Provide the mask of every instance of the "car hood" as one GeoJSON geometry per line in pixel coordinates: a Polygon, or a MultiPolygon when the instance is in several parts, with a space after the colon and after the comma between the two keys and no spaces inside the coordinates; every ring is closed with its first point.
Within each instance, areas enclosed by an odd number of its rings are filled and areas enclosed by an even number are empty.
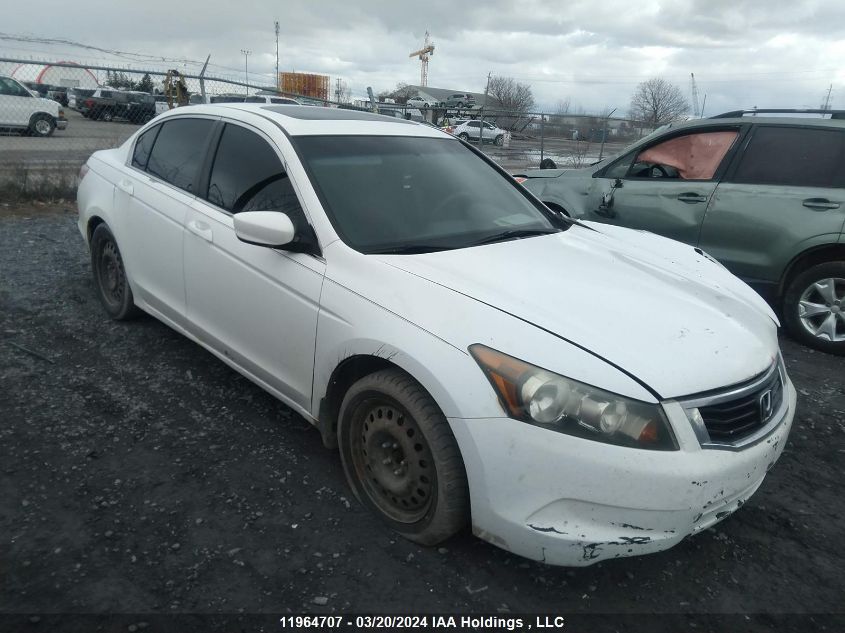
{"type": "MultiPolygon", "coordinates": [[[[568,341],[596,355],[641,381],[662,398],[672,398],[740,383],[766,370],[777,357],[776,316],[760,297],[718,263],[692,247],[645,232],[589,223],[562,233],[457,250],[418,255],[383,257],[384,263],[496,309],[568,341]]],[[[523,359],[530,361],[530,349],[523,359]]]]}

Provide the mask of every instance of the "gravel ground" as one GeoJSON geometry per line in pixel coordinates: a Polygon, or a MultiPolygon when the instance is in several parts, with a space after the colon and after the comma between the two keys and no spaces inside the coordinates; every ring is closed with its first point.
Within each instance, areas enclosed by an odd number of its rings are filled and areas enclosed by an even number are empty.
{"type": "MultiPolygon", "coordinates": [[[[756,495],[730,519],[664,553],[576,569],[555,568],[523,560],[465,534],[429,550],[396,537],[354,501],[343,478],[337,453],[322,448],[319,433],[294,413],[191,342],[149,317],[125,324],[108,321],[95,296],[86,249],[75,225],[76,212],[56,208],[0,206],[0,597],[0,625],[50,631],[33,614],[128,613],[149,614],[269,612],[413,612],[611,614],[680,614],[686,624],[705,614],[748,614],[732,630],[809,630],[823,625],[834,631],[845,628],[842,483],[845,446],[845,359],[811,351],[783,339],[787,367],[800,393],[798,416],[785,452],[756,495]]],[[[665,619],[652,622],[659,630],[679,630],[665,619]]]]}

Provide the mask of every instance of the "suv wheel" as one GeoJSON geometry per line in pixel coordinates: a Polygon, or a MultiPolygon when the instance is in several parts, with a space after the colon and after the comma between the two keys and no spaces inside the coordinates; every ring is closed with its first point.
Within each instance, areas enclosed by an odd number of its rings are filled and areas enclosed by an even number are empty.
{"type": "Polygon", "coordinates": [[[104,122],[109,122],[113,120],[113,114],[111,110],[107,109],[103,110],[100,116],[101,120],[106,121],[104,122]]]}
{"type": "Polygon", "coordinates": [[[796,339],[813,348],[839,355],[845,355],[845,262],[829,262],[811,267],[794,278],[790,283],[784,296],[783,307],[784,321],[789,331],[796,339]]]}
{"type": "Polygon", "coordinates": [[[55,129],[56,125],[52,117],[45,114],[39,114],[33,118],[30,124],[30,131],[35,135],[41,137],[49,137],[55,129]]]}
{"type": "Polygon", "coordinates": [[[428,393],[412,378],[399,369],[387,369],[366,376],[354,384],[345,395],[339,413],[338,439],[343,467],[349,484],[359,501],[405,538],[423,545],[434,545],[452,536],[466,525],[469,517],[469,493],[463,460],[446,418],[428,393]]]}

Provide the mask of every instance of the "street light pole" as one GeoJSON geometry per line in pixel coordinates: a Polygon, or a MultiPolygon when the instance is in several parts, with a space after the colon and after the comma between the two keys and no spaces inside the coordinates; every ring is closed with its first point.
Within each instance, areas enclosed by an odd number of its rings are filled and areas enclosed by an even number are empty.
{"type": "Polygon", "coordinates": [[[248,57],[251,53],[251,50],[245,49],[241,49],[241,53],[245,56],[245,82],[247,85],[245,89],[248,97],[248,86],[249,82],[248,77],[248,57]]]}

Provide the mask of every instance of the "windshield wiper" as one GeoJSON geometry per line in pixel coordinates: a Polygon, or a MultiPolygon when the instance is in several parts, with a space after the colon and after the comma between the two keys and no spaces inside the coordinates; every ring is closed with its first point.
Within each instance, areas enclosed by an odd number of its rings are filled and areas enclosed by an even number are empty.
{"type": "Polygon", "coordinates": [[[471,244],[473,246],[488,244],[497,242],[551,234],[560,232],[559,230],[551,229],[513,229],[485,237],[471,244]]]}
{"type": "Polygon", "coordinates": [[[451,250],[453,248],[448,246],[425,244],[413,244],[407,245],[393,247],[389,247],[367,251],[367,254],[420,254],[447,250],[451,250]]]}

